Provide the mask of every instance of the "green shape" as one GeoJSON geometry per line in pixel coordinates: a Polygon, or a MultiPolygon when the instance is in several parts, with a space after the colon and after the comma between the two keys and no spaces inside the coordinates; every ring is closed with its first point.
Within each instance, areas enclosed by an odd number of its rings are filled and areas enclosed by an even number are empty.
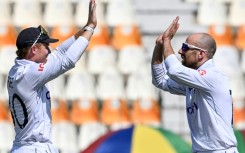
{"type": "Polygon", "coordinates": [[[245,153],[245,141],[243,137],[243,134],[238,130],[234,130],[236,138],[237,138],[238,145],[237,149],[238,148],[239,153],[245,153]]]}
{"type": "Polygon", "coordinates": [[[167,130],[160,128],[156,128],[164,137],[165,135],[165,137],[175,149],[177,153],[191,153],[191,145],[188,143],[178,135],[171,132],[167,130]]]}

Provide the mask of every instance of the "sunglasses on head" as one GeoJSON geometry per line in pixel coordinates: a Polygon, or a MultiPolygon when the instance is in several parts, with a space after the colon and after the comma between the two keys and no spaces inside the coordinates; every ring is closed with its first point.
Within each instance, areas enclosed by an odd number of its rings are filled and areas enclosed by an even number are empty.
{"type": "Polygon", "coordinates": [[[183,52],[187,52],[187,51],[192,49],[193,50],[201,50],[207,52],[207,50],[203,49],[193,45],[191,45],[187,43],[182,43],[182,47],[181,48],[183,52]]]}
{"type": "Polygon", "coordinates": [[[40,33],[34,42],[32,46],[34,46],[37,42],[41,36],[42,35],[48,35],[48,32],[40,25],[41,26],[38,26],[39,31],[40,29],[40,33]]]}
{"type": "Polygon", "coordinates": [[[37,43],[41,36],[42,35],[48,35],[48,33],[41,25],[39,26],[38,27],[39,31],[40,29],[40,34],[38,36],[35,40],[35,41],[30,40],[32,41],[26,41],[27,44],[32,44],[32,47],[37,43]]]}

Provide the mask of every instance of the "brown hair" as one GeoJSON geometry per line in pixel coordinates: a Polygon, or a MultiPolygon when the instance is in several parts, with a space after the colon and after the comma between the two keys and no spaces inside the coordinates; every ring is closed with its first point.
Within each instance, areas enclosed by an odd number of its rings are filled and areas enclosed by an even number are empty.
{"type": "MultiPolygon", "coordinates": [[[[32,46],[28,46],[28,47],[21,49],[17,50],[16,53],[17,57],[20,59],[25,59],[29,51],[32,46]]],[[[36,43],[35,46],[39,48],[41,45],[41,43],[36,43]]]]}
{"type": "Polygon", "coordinates": [[[24,59],[28,53],[30,48],[31,47],[25,47],[27,48],[20,49],[16,51],[16,54],[19,59],[24,59]]]}

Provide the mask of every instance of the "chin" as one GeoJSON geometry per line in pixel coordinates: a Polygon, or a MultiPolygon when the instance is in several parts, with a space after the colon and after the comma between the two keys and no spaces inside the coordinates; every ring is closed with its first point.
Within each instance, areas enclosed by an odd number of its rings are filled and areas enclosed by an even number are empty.
{"type": "Polygon", "coordinates": [[[46,63],[47,61],[46,57],[45,59],[41,60],[40,63],[46,63]]]}

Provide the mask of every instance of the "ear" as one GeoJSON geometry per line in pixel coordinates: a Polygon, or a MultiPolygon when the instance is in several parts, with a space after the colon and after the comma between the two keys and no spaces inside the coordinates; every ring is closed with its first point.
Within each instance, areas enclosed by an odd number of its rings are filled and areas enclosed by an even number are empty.
{"type": "Polygon", "coordinates": [[[32,46],[30,49],[30,53],[35,55],[36,53],[37,46],[36,48],[36,46],[32,46]]]}
{"type": "Polygon", "coordinates": [[[205,55],[205,52],[203,51],[199,51],[198,58],[199,59],[203,59],[205,55]]]}

